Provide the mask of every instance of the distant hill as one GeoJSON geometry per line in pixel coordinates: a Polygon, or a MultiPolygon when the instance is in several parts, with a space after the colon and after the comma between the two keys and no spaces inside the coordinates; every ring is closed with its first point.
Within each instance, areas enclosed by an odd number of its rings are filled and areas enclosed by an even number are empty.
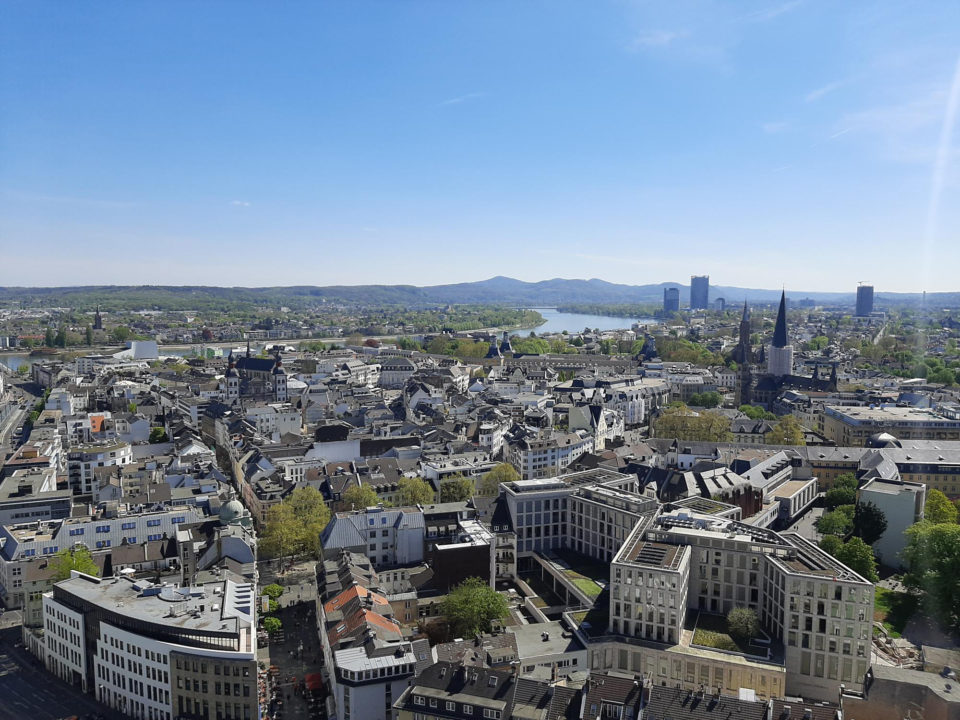
{"type": "MultiPolygon", "coordinates": [[[[526,282],[502,276],[481,281],[420,287],[410,285],[312,286],[266,287],[261,288],[197,286],[94,286],[49,288],[29,287],[0,287],[0,302],[24,301],[30,305],[88,307],[99,302],[107,307],[183,309],[200,309],[239,304],[302,307],[326,302],[371,305],[403,305],[413,307],[443,304],[506,304],[533,307],[546,307],[572,303],[660,303],[665,287],[679,287],[682,305],[689,303],[689,286],[679,283],[665,283],[638,285],[616,284],[597,279],[553,279],[536,282],[526,282]]],[[[731,304],[741,303],[745,299],[752,303],[770,303],[779,300],[780,290],[716,286],[710,286],[710,300],[723,297],[731,304]]],[[[855,298],[854,292],[816,292],[790,289],[787,295],[793,302],[807,297],[821,303],[853,305],[855,298]]],[[[878,293],[875,302],[878,308],[888,304],[919,304],[921,293],[878,293]]],[[[929,293],[926,300],[929,307],[960,307],[960,292],[952,293],[929,293]]]]}

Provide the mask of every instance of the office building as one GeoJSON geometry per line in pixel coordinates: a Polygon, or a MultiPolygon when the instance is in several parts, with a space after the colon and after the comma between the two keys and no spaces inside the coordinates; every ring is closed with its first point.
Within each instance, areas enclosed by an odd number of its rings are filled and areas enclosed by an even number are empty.
{"type": "Polygon", "coordinates": [[[97,578],[74,571],[69,579],[59,582],[43,598],[43,648],[45,665],[50,672],[126,716],[140,720],[171,720],[182,717],[254,720],[259,717],[254,585],[227,580],[198,587],[179,587],[123,577],[97,578]]]}
{"type": "Polygon", "coordinates": [[[690,297],[690,309],[707,309],[709,306],[709,276],[691,276],[690,297]]]}
{"type": "Polygon", "coordinates": [[[857,317],[869,317],[873,311],[874,295],[874,286],[862,284],[858,286],[856,296],[856,311],[855,313],[857,317]]]}
{"type": "Polygon", "coordinates": [[[680,305],[680,293],[679,288],[674,287],[664,288],[663,309],[664,313],[675,313],[679,311],[680,305]]]}

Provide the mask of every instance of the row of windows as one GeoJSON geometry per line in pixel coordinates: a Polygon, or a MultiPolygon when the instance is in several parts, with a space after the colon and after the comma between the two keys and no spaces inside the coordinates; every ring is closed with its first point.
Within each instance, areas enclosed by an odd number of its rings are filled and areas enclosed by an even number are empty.
{"type": "MultiPolygon", "coordinates": [[[[500,720],[501,712],[497,710],[487,708],[483,710],[483,717],[493,720],[500,720]]],[[[474,715],[474,706],[467,704],[461,704],[461,710],[462,714],[469,715],[474,715]]],[[[453,701],[445,701],[445,710],[449,712],[457,712],[457,703],[453,701]]],[[[424,706],[427,699],[419,695],[414,695],[413,699],[415,705],[424,706]]],[[[428,703],[430,708],[438,708],[439,701],[435,698],[429,698],[428,703]]],[[[415,720],[424,718],[424,715],[415,712],[415,720]]]]}

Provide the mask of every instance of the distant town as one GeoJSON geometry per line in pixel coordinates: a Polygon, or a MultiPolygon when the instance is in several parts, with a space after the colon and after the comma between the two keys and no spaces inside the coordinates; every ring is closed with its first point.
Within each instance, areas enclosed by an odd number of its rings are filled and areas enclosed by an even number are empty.
{"type": "Polygon", "coordinates": [[[67,715],[147,719],[503,720],[721,718],[817,720],[960,717],[960,599],[955,580],[960,561],[960,293],[888,294],[864,281],[834,294],[714,286],[705,274],[688,282],[633,287],[582,281],[523,283],[506,278],[430,288],[2,288],[0,296],[0,631],[7,660],[32,673],[46,691],[11,686],[8,705],[21,718],[42,702],[67,715]]]}

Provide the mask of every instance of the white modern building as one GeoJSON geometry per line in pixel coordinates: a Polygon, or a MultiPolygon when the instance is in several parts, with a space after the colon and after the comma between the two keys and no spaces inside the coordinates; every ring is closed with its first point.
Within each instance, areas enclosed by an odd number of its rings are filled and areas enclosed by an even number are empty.
{"type": "Polygon", "coordinates": [[[228,580],[199,588],[152,584],[148,581],[117,577],[101,579],[75,572],[70,578],[57,584],[43,598],[43,654],[47,670],[126,716],[140,720],[173,720],[179,717],[230,718],[234,720],[256,720],[260,717],[257,683],[255,608],[257,598],[254,586],[228,580]]]}

